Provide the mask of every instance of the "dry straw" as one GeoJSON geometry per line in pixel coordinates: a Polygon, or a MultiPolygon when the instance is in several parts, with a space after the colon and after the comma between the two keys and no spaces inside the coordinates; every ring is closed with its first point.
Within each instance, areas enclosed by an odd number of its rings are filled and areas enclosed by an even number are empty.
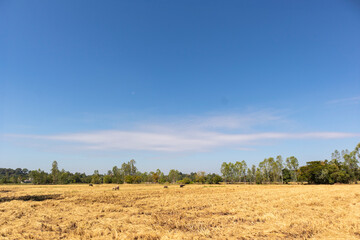
{"type": "Polygon", "coordinates": [[[216,239],[360,239],[360,185],[285,186],[279,185],[228,185],[224,186],[190,185],[180,189],[178,185],[170,185],[167,189],[160,185],[120,185],[120,191],[112,191],[113,185],[96,185],[92,187],[85,185],[69,185],[65,186],[0,186],[0,239],[207,239],[211,238],[216,239]]]}

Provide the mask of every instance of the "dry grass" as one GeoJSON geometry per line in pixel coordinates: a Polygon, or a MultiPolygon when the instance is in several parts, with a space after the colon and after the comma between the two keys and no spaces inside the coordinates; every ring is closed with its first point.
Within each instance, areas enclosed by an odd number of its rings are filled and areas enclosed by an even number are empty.
{"type": "Polygon", "coordinates": [[[243,185],[210,186],[198,185],[188,185],[182,188],[175,184],[166,189],[159,185],[120,185],[120,191],[111,191],[113,185],[102,185],[91,187],[84,185],[70,185],[66,186],[0,186],[0,239],[205,239],[209,238],[220,239],[360,239],[360,185],[307,186],[243,185]]]}

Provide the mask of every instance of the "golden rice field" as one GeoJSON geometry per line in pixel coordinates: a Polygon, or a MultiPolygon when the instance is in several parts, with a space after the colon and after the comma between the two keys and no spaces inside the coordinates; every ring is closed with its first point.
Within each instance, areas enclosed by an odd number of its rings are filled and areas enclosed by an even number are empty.
{"type": "Polygon", "coordinates": [[[322,186],[300,185],[220,185],[216,186],[204,185],[187,185],[183,188],[172,184],[167,190],[161,185],[120,185],[120,191],[112,191],[113,185],[96,185],[92,187],[85,185],[47,186],[24,186],[20,185],[4,186],[0,187],[0,239],[211,239],[360,239],[360,185],[326,185],[322,186]]]}

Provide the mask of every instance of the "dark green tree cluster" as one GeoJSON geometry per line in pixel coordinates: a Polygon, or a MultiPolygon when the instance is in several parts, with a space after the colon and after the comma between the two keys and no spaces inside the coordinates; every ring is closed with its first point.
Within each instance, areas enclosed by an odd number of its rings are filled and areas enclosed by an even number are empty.
{"type": "Polygon", "coordinates": [[[58,172],[58,176],[56,178],[55,176],[56,181],[54,181],[54,175],[47,173],[44,171],[40,169],[36,170],[34,170],[29,172],[28,179],[29,180],[34,184],[60,184],[81,183],[90,183],[92,179],[92,175],[87,175],[84,173],[72,173],[63,169],[62,170],[58,172]]]}
{"type": "Polygon", "coordinates": [[[0,184],[11,183],[20,183],[28,178],[29,174],[29,173],[28,169],[24,168],[24,169],[19,168],[15,169],[5,168],[0,168],[0,184]]]}
{"type": "Polygon", "coordinates": [[[307,162],[307,165],[300,168],[300,180],[307,181],[308,183],[319,184],[347,183],[352,183],[358,181],[360,177],[360,173],[358,165],[360,158],[360,144],[358,144],[356,148],[351,152],[347,150],[340,152],[336,150],[332,155],[331,161],[326,160],[324,161],[317,161],[307,162]]]}

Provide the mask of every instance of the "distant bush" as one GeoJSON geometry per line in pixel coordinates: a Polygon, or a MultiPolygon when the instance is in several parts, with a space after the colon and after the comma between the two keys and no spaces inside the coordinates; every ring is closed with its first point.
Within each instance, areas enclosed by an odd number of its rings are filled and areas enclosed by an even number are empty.
{"type": "Polygon", "coordinates": [[[183,179],[178,181],[178,183],[183,184],[190,184],[193,182],[187,177],[186,177],[183,179]]]}
{"type": "Polygon", "coordinates": [[[112,183],[112,177],[109,175],[105,175],[103,178],[103,183],[112,183]]]}

